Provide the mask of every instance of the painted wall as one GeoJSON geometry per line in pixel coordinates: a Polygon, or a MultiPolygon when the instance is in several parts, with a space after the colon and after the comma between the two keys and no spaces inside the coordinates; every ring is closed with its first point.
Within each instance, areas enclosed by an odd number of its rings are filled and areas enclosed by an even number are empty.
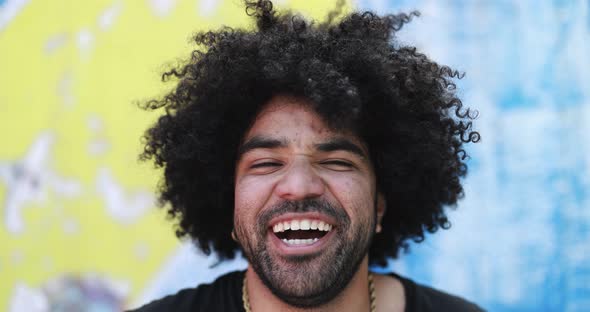
{"type": "MultiPolygon", "coordinates": [[[[249,25],[237,0],[119,0],[71,1],[0,0],[0,142],[0,253],[0,311],[47,311],[57,307],[83,307],[116,311],[124,307],[134,307],[182,288],[211,280],[223,272],[246,266],[243,259],[209,268],[215,261],[178,242],[162,212],[155,209],[153,190],[160,174],[148,164],[138,164],[141,133],[157,116],[139,110],[134,103],[163,94],[171,85],[160,84],[159,75],[169,65],[189,56],[191,33],[200,29],[249,25]]],[[[452,229],[429,237],[426,242],[412,247],[411,253],[391,263],[392,269],[418,281],[467,297],[491,311],[586,311],[590,309],[590,124],[590,7],[589,1],[408,1],[364,1],[355,1],[354,6],[383,13],[418,9],[423,13],[400,33],[398,39],[418,47],[433,59],[467,73],[460,83],[463,101],[481,112],[476,125],[484,140],[471,149],[470,172],[465,182],[467,196],[451,214],[452,229]]],[[[334,2],[282,1],[277,4],[303,11],[308,16],[321,19],[334,2]]]]}
{"type": "Polygon", "coordinates": [[[416,43],[434,59],[466,72],[462,82],[464,103],[478,108],[480,115],[477,126],[482,134],[482,142],[471,149],[470,174],[466,181],[466,196],[453,216],[453,228],[445,234],[433,236],[427,243],[413,249],[413,253],[395,265],[415,279],[473,298],[491,311],[590,311],[590,2],[586,1],[363,1],[360,6],[382,12],[418,9],[424,14],[400,34],[400,40],[416,43]]]}

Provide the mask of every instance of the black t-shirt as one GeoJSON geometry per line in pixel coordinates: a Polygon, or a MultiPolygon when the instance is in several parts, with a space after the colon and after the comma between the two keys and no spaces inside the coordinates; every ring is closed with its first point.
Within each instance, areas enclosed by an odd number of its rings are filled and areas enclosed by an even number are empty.
{"type": "MultiPolygon", "coordinates": [[[[202,311],[213,312],[244,312],[242,297],[242,285],[245,271],[237,271],[223,275],[212,283],[201,285],[195,288],[181,290],[177,293],[152,302],[134,311],[139,312],[172,311],[181,312],[198,312],[202,311]]],[[[443,311],[447,312],[472,312],[485,311],[476,305],[461,298],[424,286],[417,284],[410,280],[395,274],[390,274],[400,280],[404,288],[406,299],[405,312],[443,311]]]]}

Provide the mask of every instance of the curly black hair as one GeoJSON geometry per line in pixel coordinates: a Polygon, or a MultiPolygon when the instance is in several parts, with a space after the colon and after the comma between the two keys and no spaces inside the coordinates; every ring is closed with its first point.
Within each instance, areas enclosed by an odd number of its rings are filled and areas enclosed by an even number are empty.
{"type": "Polygon", "coordinates": [[[276,12],[270,0],[246,1],[246,13],[256,20],[255,31],[225,27],[219,30],[197,33],[194,37],[197,47],[186,62],[163,74],[162,80],[176,79],[177,83],[174,90],[162,97],[144,103],[143,108],[150,110],[164,108],[165,112],[144,135],[144,150],[139,159],[153,160],[157,167],[164,167],[164,177],[159,186],[160,204],[178,224],[176,231],[178,237],[190,237],[204,253],[217,252],[221,260],[234,257],[239,247],[231,238],[228,229],[233,228],[234,188],[234,172],[239,144],[262,106],[274,96],[284,94],[307,99],[329,126],[335,129],[351,130],[367,144],[377,178],[377,189],[384,195],[388,208],[382,220],[382,233],[375,236],[369,251],[370,263],[384,266],[388,257],[396,258],[401,250],[408,250],[408,240],[422,241],[427,233],[450,227],[444,207],[453,206],[464,195],[460,179],[467,174],[465,143],[480,141],[480,134],[472,129],[472,121],[476,116],[456,96],[454,79],[461,79],[463,74],[432,61],[414,47],[400,45],[394,35],[419,12],[380,16],[371,12],[355,12],[342,16],[342,1],[321,23],[310,21],[292,12],[276,12]]]}

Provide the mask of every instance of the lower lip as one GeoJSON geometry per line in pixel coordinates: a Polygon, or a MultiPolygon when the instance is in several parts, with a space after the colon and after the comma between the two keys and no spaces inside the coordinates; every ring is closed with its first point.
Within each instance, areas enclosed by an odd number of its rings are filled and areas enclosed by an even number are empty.
{"type": "Polygon", "coordinates": [[[286,243],[276,236],[273,232],[269,232],[271,242],[282,254],[287,255],[302,255],[314,253],[318,252],[326,245],[328,241],[332,236],[335,231],[333,229],[326,234],[315,242],[311,244],[305,245],[290,245],[286,243]]]}

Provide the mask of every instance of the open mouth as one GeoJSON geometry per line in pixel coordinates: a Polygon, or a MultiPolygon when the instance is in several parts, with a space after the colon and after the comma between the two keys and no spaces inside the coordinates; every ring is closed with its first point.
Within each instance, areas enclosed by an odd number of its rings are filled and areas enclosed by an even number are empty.
{"type": "Polygon", "coordinates": [[[300,219],[296,220],[291,220],[279,222],[272,226],[273,233],[288,246],[304,246],[311,245],[315,243],[326,235],[332,230],[333,226],[323,221],[308,219],[300,219]]]}

